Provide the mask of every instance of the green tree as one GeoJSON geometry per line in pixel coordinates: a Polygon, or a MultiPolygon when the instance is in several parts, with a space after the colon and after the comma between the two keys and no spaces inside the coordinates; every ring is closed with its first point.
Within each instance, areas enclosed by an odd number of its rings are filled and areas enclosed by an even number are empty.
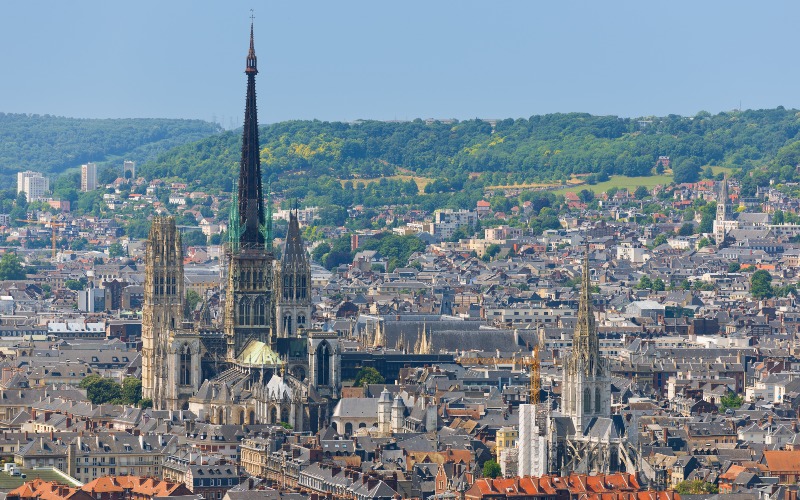
{"type": "Polygon", "coordinates": [[[653,283],[651,279],[647,276],[642,276],[639,282],[636,287],[639,289],[650,289],[653,287],[653,283]]]}
{"type": "Polygon", "coordinates": [[[700,166],[697,160],[693,158],[687,158],[678,162],[673,168],[673,178],[676,183],[695,183],[699,178],[700,170],[700,166]]]}
{"type": "Polygon", "coordinates": [[[743,398],[732,391],[728,391],[728,393],[720,398],[720,404],[723,409],[737,409],[741,406],[743,402],[743,398]]]}
{"type": "Polygon", "coordinates": [[[653,291],[659,292],[665,290],[665,285],[664,281],[660,278],[656,278],[656,279],[652,281],[652,287],[653,291]]]}
{"type": "Polygon", "coordinates": [[[123,381],[121,389],[121,397],[127,404],[136,405],[140,402],[142,394],[142,381],[135,377],[126,377],[123,381]]]}
{"type": "Polygon", "coordinates": [[[484,463],[482,472],[484,477],[491,478],[496,478],[501,475],[502,471],[500,465],[494,459],[490,459],[484,463]]]}
{"type": "Polygon", "coordinates": [[[83,380],[80,385],[84,387],[87,391],[87,398],[94,404],[102,404],[110,402],[114,400],[119,400],[121,395],[121,388],[120,384],[111,379],[99,377],[93,379],[84,386],[83,382],[86,382],[91,376],[83,380]]]}
{"type": "Polygon", "coordinates": [[[765,270],[759,270],[754,272],[750,279],[751,287],[750,292],[753,297],[757,299],[762,299],[771,297],[775,294],[771,284],[772,278],[771,274],[765,270]]]}
{"type": "Polygon", "coordinates": [[[319,245],[315,246],[311,252],[312,259],[316,262],[322,263],[324,255],[331,251],[331,246],[327,243],[320,243],[319,245]]]}
{"type": "Polygon", "coordinates": [[[707,246],[711,245],[711,241],[708,238],[704,237],[697,241],[697,249],[701,249],[707,246]]]}
{"type": "Polygon", "coordinates": [[[484,255],[489,258],[487,258],[487,260],[491,260],[492,259],[500,252],[501,248],[498,244],[492,244],[487,247],[484,255]]]}
{"type": "Polygon", "coordinates": [[[357,387],[362,387],[371,384],[381,384],[385,383],[385,379],[375,368],[369,367],[364,367],[357,373],[356,378],[354,384],[357,387]]]}
{"type": "Polygon", "coordinates": [[[638,186],[634,192],[634,196],[637,200],[641,200],[649,196],[650,194],[649,190],[646,187],[642,186],[638,186]]]}
{"type": "Polygon", "coordinates": [[[153,402],[151,398],[145,398],[140,400],[138,406],[143,409],[153,408],[153,402]]]}
{"type": "Polygon", "coordinates": [[[712,483],[701,481],[703,480],[690,480],[688,481],[683,481],[677,484],[674,489],[675,492],[681,495],[686,495],[715,494],[719,491],[717,486],[712,483]]]}
{"type": "Polygon", "coordinates": [[[114,258],[124,256],[125,252],[123,247],[120,243],[116,242],[110,245],[108,249],[109,255],[110,258],[114,258]]]}
{"type": "Polygon", "coordinates": [[[729,273],[736,273],[740,271],[741,267],[741,265],[737,262],[731,262],[728,264],[727,271],[729,273]]]}
{"type": "Polygon", "coordinates": [[[694,232],[694,228],[693,224],[687,222],[682,225],[679,230],[678,234],[681,236],[689,236],[693,234],[694,232]]]}
{"type": "Polygon", "coordinates": [[[17,280],[25,278],[25,272],[16,253],[10,252],[5,252],[0,259],[0,280],[17,280]]]}
{"type": "Polygon", "coordinates": [[[65,281],[65,287],[71,290],[77,291],[84,290],[86,283],[81,280],[69,279],[65,281]]]}
{"type": "Polygon", "coordinates": [[[188,290],[186,293],[186,305],[189,311],[194,311],[197,305],[202,299],[202,298],[196,291],[192,290],[188,290]]]}

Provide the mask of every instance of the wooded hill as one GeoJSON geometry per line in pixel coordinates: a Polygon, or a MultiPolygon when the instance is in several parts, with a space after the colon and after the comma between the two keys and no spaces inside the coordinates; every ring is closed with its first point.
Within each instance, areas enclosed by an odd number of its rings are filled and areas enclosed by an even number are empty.
{"type": "Polygon", "coordinates": [[[22,170],[32,170],[50,174],[56,174],[91,161],[102,165],[110,161],[121,172],[123,160],[134,160],[140,165],[161,155],[174,147],[220,133],[222,129],[218,125],[200,120],[154,119],[79,119],[42,115],[12,114],[0,113],[0,187],[8,187],[16,183],[16,172],[22,170]]]}
{"type": "MultiPolygon", "coordinates": [[[[426,186],[426,192],[458,191],[479,176],[482,185],[499,185],[567,179],[573,174],[595,173],[594,181],[616,174],[635,176],[655,174],[658,156],[670,156],[677,181],[693,181],[705,165],[729,166],[747,171],[770,165],[778,175],[793,176],[794,166],[800,162],[800,116],[797,110],[776,109],[725,112],[714,115],[702,112],[693,117],[669,116],[634,119],[576,113],[535,116],[528,119],[502,120],[494,124],[480,120],[453,122],[426,121],[398,122],[361,121],[356,123],[309,121],[289,121],[260,128],[262,164],[267,178],[275,180],[274,189],[302,194],[303,189],[322,179],[365,179],[391,176],[401,173],[427,177],[436,181],[426,186]]],[[[151,178],[179,178],[226,191],[231,189],[240,154],[241,131],[231,131],[173,149],[143,166],[141,172],[151,178]]]]}

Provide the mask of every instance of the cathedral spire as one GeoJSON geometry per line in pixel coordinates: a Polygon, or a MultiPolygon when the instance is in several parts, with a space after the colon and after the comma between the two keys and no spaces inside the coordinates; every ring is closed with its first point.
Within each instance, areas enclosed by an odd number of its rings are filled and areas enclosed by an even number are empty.
{"type": "Polygon", "coordinates": [[[577,368],[587,374],[600,373],[600,364],[599,341],[597,334],[592,304],[592,299],[589,260],[589,247],[587,243],[582,268],[582,280],[579,301],[578,315],[573,340],[573,359],[577,368]]]}
{"type": "Polygon", "coordinates": [[[255,83],[255,77],[258,72],[254,46],[253,25],[251,21],[250,46],[246,62],[247,88],[238,189],[238,206],[241,229],[239,241],[242,248],[264,248],[265,242],[265,236],[262,228],[265,224],[264,206],[262,188],[255,83]]]}

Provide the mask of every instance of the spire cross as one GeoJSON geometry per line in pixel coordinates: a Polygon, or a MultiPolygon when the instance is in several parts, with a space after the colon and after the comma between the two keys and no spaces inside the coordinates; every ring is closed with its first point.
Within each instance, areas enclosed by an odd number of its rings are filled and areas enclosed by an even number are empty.
{"type": "Polygon", "coordinates": [[[251,24],[252,23],[255,17],[254,16],[254,11],[255,10],[251,9],[250,10],[251,15],[250,13],[251,24]]]}

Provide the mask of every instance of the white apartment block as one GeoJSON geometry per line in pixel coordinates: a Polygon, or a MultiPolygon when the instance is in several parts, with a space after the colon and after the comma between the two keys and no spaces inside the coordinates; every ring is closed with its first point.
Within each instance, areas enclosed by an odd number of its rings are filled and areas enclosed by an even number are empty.
{"type": "Polygon", "coordinates": [[[34,201],[46,198],[49,193],[49,179],[38,172],[26,171],[17,173],[17,193],[23,192],[25,193],[28,201],[34,201]]]}
{"type": "Polygon", "coordinates": [[[90,162],[81,166],[81,192],[87,192],[95,190],[97,187],[97,169],[96,164],[90,162]]]}

